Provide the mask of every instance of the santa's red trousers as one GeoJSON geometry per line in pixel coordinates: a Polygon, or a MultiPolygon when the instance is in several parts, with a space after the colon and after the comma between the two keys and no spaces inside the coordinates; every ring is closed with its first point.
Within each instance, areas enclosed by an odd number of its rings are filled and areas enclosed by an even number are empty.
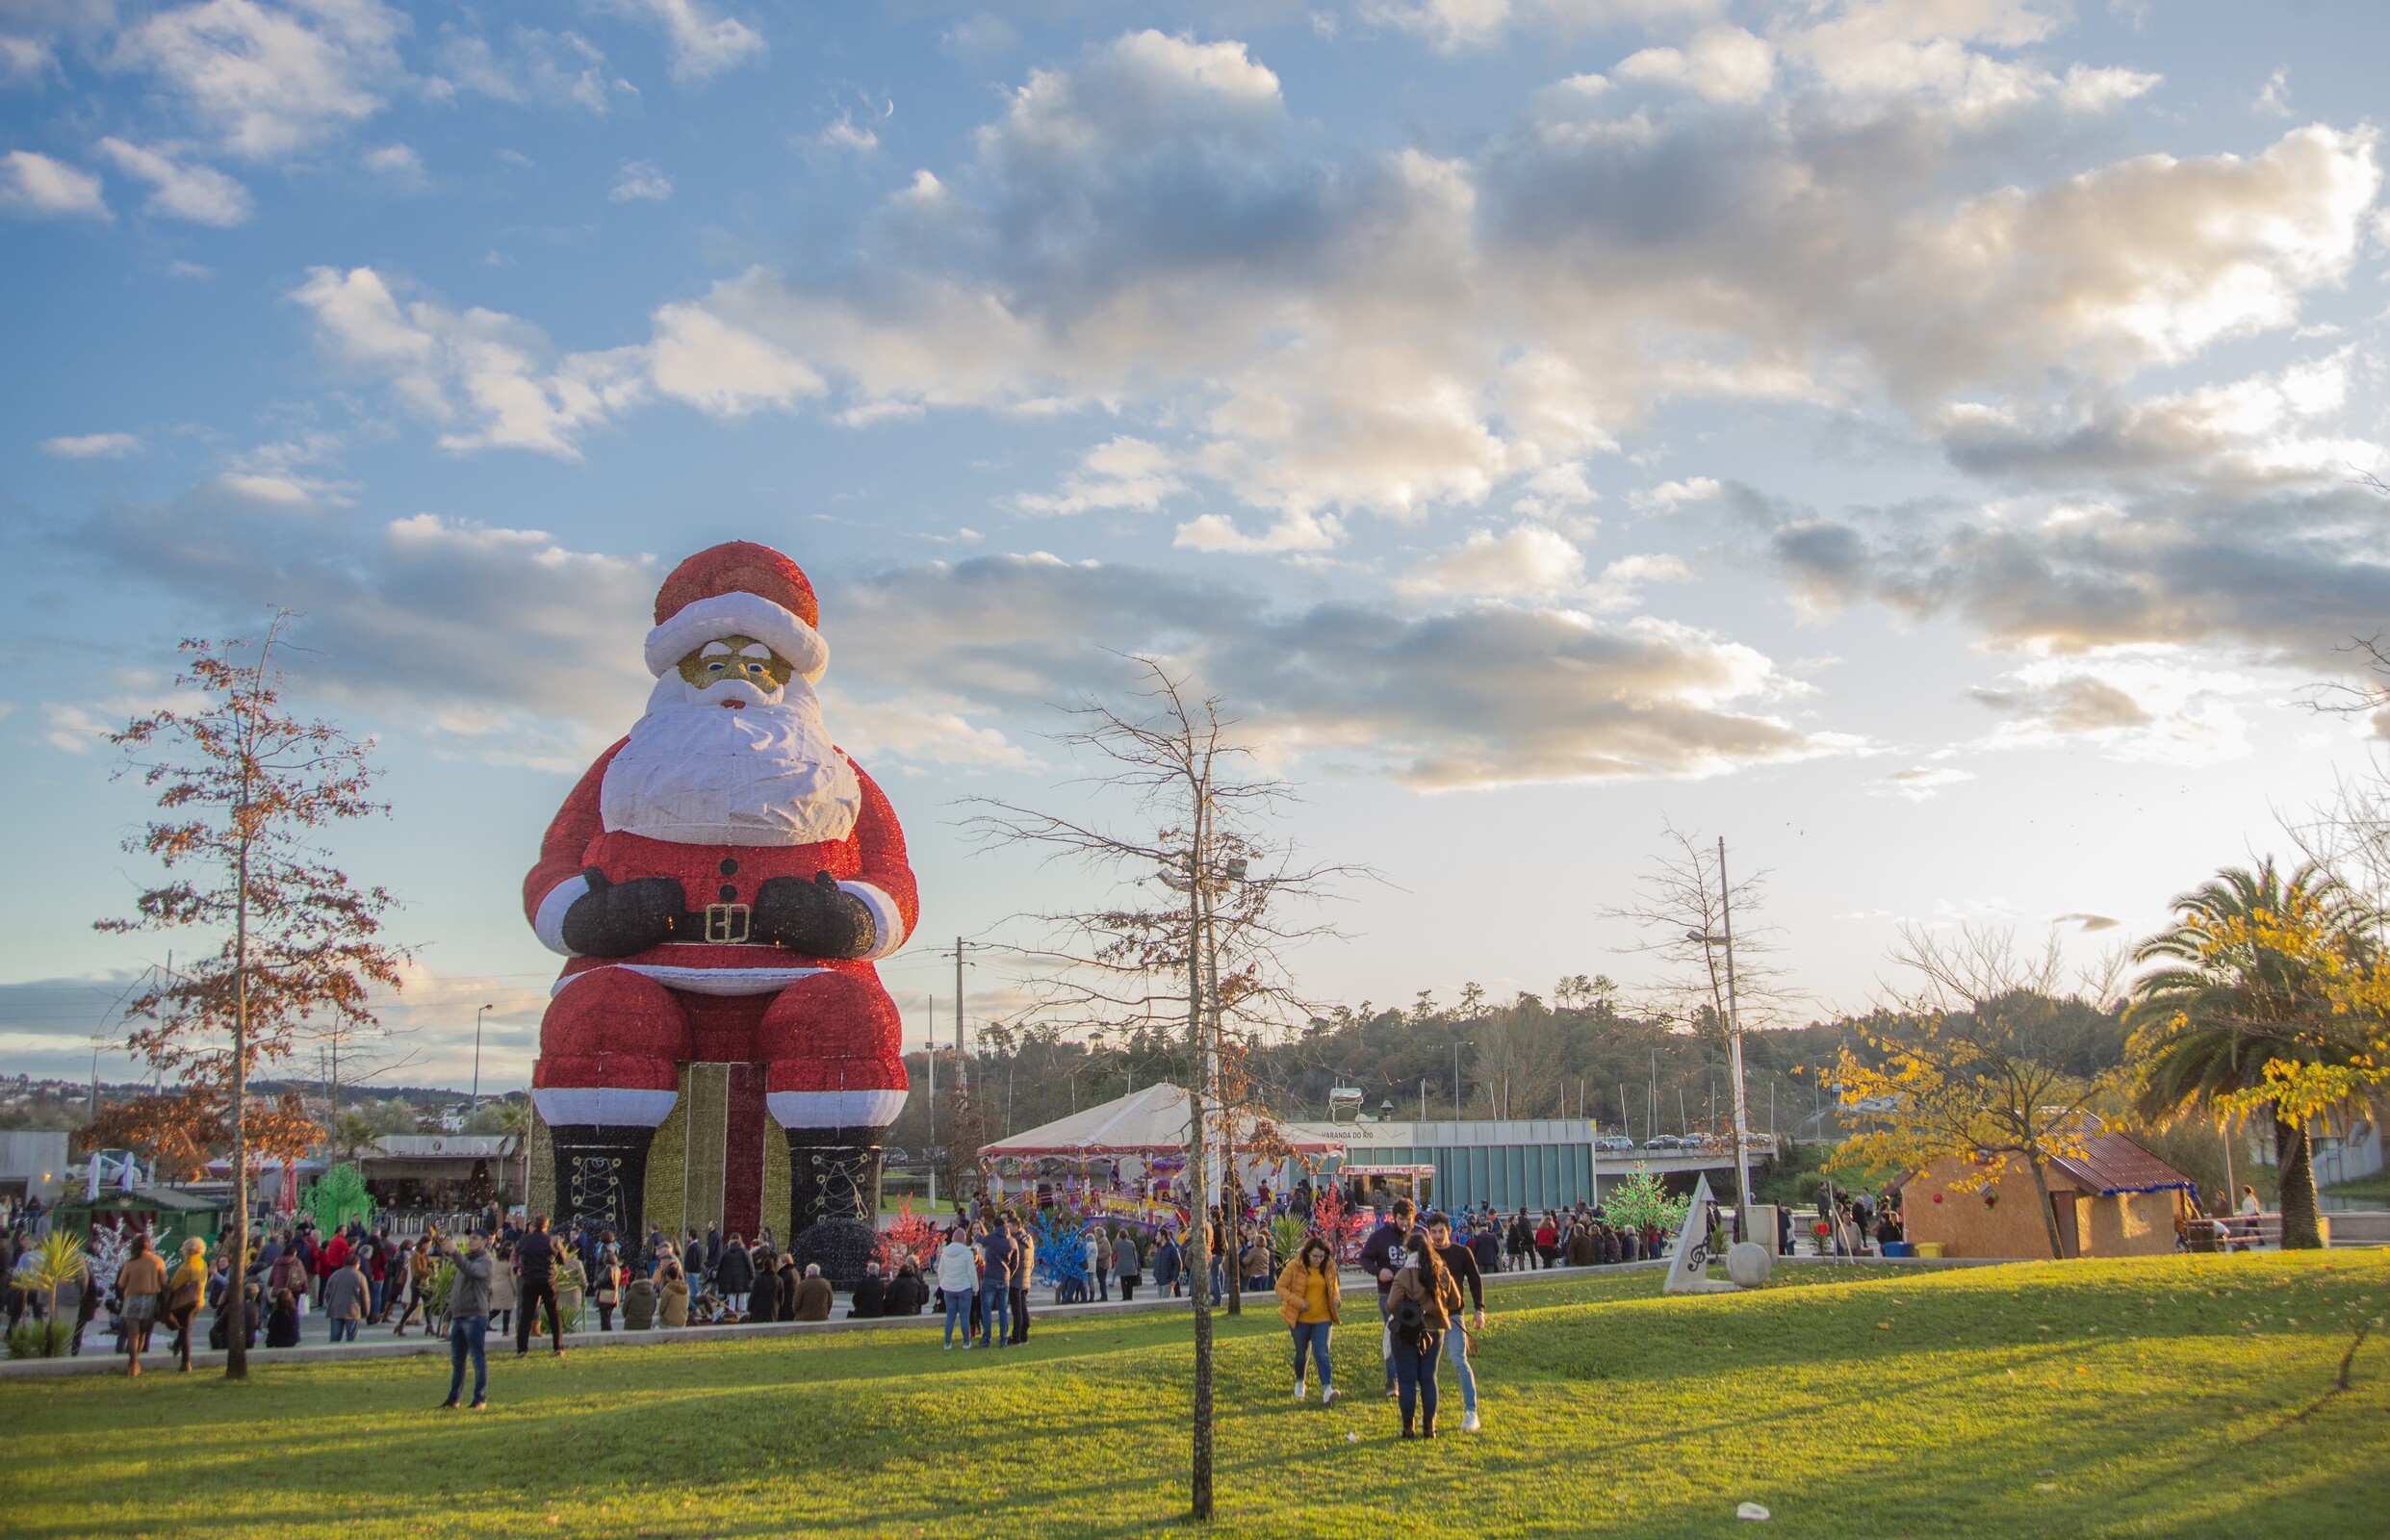
{"type": "MultiPolygon", "coordinates": [[[[545,1014],[532,1086],[539,1091],[601,1090],[677,1092],[681,1063],[753,1064],[761,1067],[773,1116],[784,1127],[885,1127],[901,1108],[908,1078],[902,1060],[900,1014],[875,977],[824,970],[764,994],[714,995],[674,989],[625,966],[602,966],[577,975],[562,987],[545,1014]]],[[[656,1117],[591,1117],[587,1121],[659,1122],[656,1117]]]]}

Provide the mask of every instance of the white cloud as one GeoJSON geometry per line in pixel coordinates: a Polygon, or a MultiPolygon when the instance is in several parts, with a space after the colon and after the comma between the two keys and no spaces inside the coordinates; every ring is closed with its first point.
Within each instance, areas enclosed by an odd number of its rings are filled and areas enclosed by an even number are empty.
{"type": "Polygon", "coordinates": [[[28,37],[0,35],[0,84],[14,86],[39,82],[56,70],[57,63],[53,48],[43,40],[28,37]]]}
{"type": "Polygon", "coordinates": [[[614,0],[613,9],[645,17],[663,27],[670,72],[676,81],[685,85],[701,85],[717,75],[766,56],[769,46],[759,31],[734,18],[718,14],[699,0],[614,0]]]}
{"type": "Polygon", "coordinates": [[[1078,468],[1065,477],[1059,490],[1052,494],[1023,494],[1013,500],[1024,512],[1042,514],[1074,514],[1102,509],[1123,509],[1148,513],[1158,511],[1164,501],[1188,490],[1177,475],[1169,452],[1158,445],[1131,436],[1118,435],[1085,452],[1078,468]]]}
{"type": "Polygon", "coordinates": [[[870,127],[855,124],[851,112],[842,112],[837,118],[825,127],[816,137],[816,142],[827,148],[861,154],[875,150],[881,141],[870,127]]]}
{"type": "Polygon", "coordinates": [[[374,116],[386,103],[380,91],[405,76],[395,44],[410,24],[405,16],[374,0],[308,0],[285,7],[257,0],[204,0],[155,13],[122,34],[118,58],[155,72],[196,120],[214,129],[226,152],[256,161],[274,159],[320,145],[327,135],[374,116]]]}
{"type": "Polygon", "coordinates": [[[1488,529],[1474,530],[1461,545],[1416,563],[1400,581],[1402,591],[1415,595],[1550,596],[1580,589],[1585,578],[1584,556],[1575,544],[1550,528],[1522,524],[1498,536],[1488,529]]]}
{"type": "Polygon", "coordinates": [[[1630,555],[1607,563],[1586,596],[1587,607],[1600,614],[1632,609],[1641,603],[1643,586],[1657,582],[1690,582],[1696,575],[1680,557],[1665,553],[1630,555]]]}
{"type": "Polygon", "coordinates": [[[2254,692],[2253,681],[2209,660],[2165,648],[2103,649],[2085,656],[2036,660],[2013,671],[2004,685],[1972,689],[1969,697],[2008,717],[1985,742],[1987,747],[2021,747],[2072,739],[2088,742],[2112,758],[2179,765],[2214,763],[2245,757],[2249,751],[2248,725],[2238,703],[2254,692]]]}
{"type": "Polygon", "coordinates": [[[380,274],[367,267],[345,272],[319,267],[292,296],[314,316],[319,345],[338,361],[386,377],[407,407],[441,427],[441,447],[459,450],[497,447],[528,449],[576,458],[579,435],[645,398],[650,388],[644,348],[558,354],[538,330],[511,317],[478,309],[455,312],[425,299],[401,304],[380,274]]]}
{"type": "Polygon", "coordinates": [[[427,175],[420,154],[410,145],[398,141],[368,151],[361,159],[365,167],[401,188],[416,189],[427,184],[427,175]]]}
{"type": "Polygon", "coordinates": [[[517,105],[575,106],[598,115],[609,111],[617,96],[636,98],[636,88],[611,71],[602,51],[576,31],[553,33],[517,25],[509,31],[502,52],[486,38],[447,28],[436,57],[445,86],[517,105]]]}
{"type": "Polygon", "coordinates": [[[1914,802],[1928,801],[1941,790],[1974,780],[1973,773],[1948,766],[1912,766],[1889,773],[1878,782],[1874,789],[1881,795],[1896,795],[1914,802]]]}
{"type": "Polygon", "coordinates": [[[37,152],[17,150],[0,156],[0,212],[30,218],[75,217],[110,218],[99,177],[37,152]]]}
{"type": "Polygon", "coordinates": [[[142,147],[114,137],[101,140],[99,149],[125,174],[149,183],[155,190],[144,206],[148,213],[221,227],[243,224],[254,209],[246,188],[230,176],[211,167],[175,160],[173,153],[181,146],[142,147]]]}
{"type": "Polygon", "coordinates": [[[826,393],[822,378],[803,362],[751,333],[735,330],[710,312],[693,306],[670,304],[657,311],[649,357],[651,374],[658,391],[717,416],[733,417],[771,407],[784,407],[826,393]]]}
{"type": "Polygon", "coordinates": [[[674,180],[652,162],[634,161],[625,164],[620,169],[607,194],[609,201],[620,202],[642,200],[661,201],[670,198],[674,190],[674,180]]]}
{"type": "Polygon", "coordinates": [[[56,437],[43,441],[40,447],[45,453],[64,458],[115,458],[139,452],[142,446],[137,435],[125,432],[103,432],[86,435],[56,437]]]}
{"type": "Polygon", "coordinates": [[[1749,104],[1764,98],[1773,89],[1775,77],[1775,50],[1768,42],[1737,27],[1725,25],[1703,29],[1684,48],[1656,47],[1639,51],[1621,62],[1613,72],[1617,78],[1675,86],[1715,102],[1749,104]]]}

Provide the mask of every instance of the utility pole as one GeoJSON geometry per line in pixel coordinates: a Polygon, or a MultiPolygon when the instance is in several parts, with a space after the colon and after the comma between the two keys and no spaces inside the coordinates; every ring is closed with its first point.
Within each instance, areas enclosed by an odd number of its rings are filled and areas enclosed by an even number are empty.
{"type": "Polygon", "coordinates": [[[482,1044],[483,1019],[487,1013],[495,1008],[493,1004],[485,1004],[477,1010],[475,1017],[475,1043],[471,1109],[475,1112],[478,1108],[478,1077],[482,1044]]]}
{"type": "Polygon", "coordinates": [[[1462,1114],[1462,1086],[1460,1061],[1461,1048],[1474,1044],[1470,1040],[1457,1040],[1453,1047],[1453,1079],[1454,1119],[1458,1119],[1462,1114]]]}
{"type": "Polygon", "coordinates": [[[934,1212],[937,1202],[937,1181],[936,1090],[935,1058],[938,1047],[936,1031],[934,992],[926,997],[927,1031],[925,1044],[927,1136],[924,1154],[929,1172],[929,1206],[934,1212]]]}
{"type": "Polygon", "coordinates": [[[953,951],[948,955],[954,959],[957,994],[955,1022],[956,1084],[958,1093],[967,1092],[968,1081],[964,1040],[964,971],[966,963],[966,949],[977,944],[958,936],[953,951]]]}
{"type": "Polygon", "coordinates": [[[1733,1106],[1737,1181],[1736,1232],[1740,1234],[1752,1201],[1748,1151],[1749,1141],[1744,1070],[1731,915],[1731,886],[1728,880],[1725,840],[1721,834],[1717,843],[1722,926],[1726,954],[1733,1106]]]}

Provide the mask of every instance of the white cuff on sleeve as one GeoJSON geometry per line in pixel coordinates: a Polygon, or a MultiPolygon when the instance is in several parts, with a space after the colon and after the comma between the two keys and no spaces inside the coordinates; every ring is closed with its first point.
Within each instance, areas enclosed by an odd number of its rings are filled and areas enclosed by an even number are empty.
{"type": "Polygon", "coordinates": [[[553,888],[541,902],[534,917],[533,926],[537,938],[551,950],[568,957],[576,955],[564,940],[561,928],[567,909],[590,888],[586,876],[575,875],[553,888]]]}
{"type": "Polygon", "coordinates": [[[876,961],[892,953],[903,944],[906,935],[901,912],[890,896],[873,885],[857,881],[843,881],[837,884],[840,890],[861,902],[870,912],[874,922],[876,935],[875,945],[861,960],[876,961]]]}

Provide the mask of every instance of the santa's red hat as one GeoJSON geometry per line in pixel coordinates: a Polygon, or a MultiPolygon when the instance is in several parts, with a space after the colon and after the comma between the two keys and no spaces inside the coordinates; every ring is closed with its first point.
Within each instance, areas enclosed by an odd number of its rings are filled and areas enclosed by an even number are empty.
{"type": "Polygon", "coordinates": [[[707,642],[741,634],[766,643],[809,680],[818,680],[826,668],[829,650],[816,629],[819,606],[807,576],[791,559],[766,546],[743,541],[721,544],[692,555],[678,566],[659,588],[655,610],[655,625],[645,640],[645,659],[652,674],[659,678],[707,642]]]}

